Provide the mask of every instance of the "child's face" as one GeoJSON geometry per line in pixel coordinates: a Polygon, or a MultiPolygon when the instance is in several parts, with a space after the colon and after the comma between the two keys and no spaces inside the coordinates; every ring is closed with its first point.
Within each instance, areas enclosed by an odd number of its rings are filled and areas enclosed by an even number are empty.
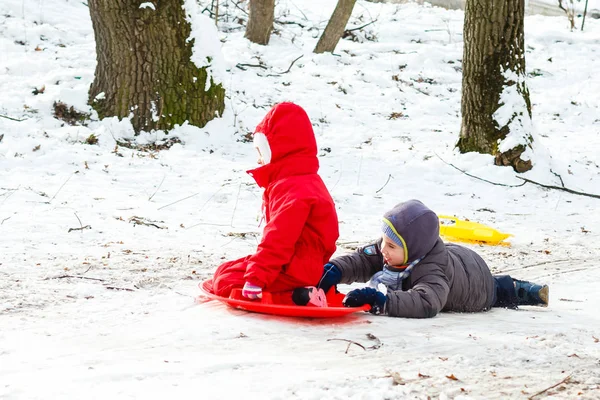
{"type": "Polygon", "coordinates": [[[390,266],[397,266],[402,265],[405,256],[403,248],[397,245],[397,244],[384,234],[382,237],[383,239],[381,250],[384,257],[385,263],[390,266]]]}

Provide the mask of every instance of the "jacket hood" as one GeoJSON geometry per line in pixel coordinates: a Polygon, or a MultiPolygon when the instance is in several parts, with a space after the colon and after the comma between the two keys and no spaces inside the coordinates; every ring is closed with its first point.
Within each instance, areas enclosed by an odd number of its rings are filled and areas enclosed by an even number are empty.
{"type": "Polygon", "coordinates": [[[257,126],[254,133],[263,133],[267,139],[270,150],[270,163],[247,172],[254,177],[259,186],[266,187],[275,180],[287,176],[311,173],[316,173],[319,166],[317,156],[317,144],[310,120],[303,108],[293,103],[285,102],[274,106],[257,126]]]}
{"type": "Polygon", "coordinates": [[[411,200],[398,204],[393,208],[384,214],[382,231],[392,239],[400,243],[404,247],[405,255],[404,263],[410,263],[415,260],[426,256],[433,248],[439,238],[439,219],[435,213],[418,200],[411,200]]]}

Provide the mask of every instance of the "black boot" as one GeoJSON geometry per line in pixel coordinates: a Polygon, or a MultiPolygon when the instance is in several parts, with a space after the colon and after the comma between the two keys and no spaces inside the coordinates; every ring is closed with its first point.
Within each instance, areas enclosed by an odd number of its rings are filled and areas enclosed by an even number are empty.
{"type": "Polygon", "coordinates": [[[513,279],[515,287],[515,291],[518,301],[518,305],[529,305],[547,307],[549,300],[549,289],[548,285],[538,285],[530,282],[513,279]]]}

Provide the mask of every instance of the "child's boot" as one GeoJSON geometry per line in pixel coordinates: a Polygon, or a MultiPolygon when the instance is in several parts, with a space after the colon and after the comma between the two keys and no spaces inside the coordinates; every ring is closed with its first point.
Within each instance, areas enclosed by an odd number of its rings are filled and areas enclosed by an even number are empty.
{"type": "Polygon", "coordinates": [[[323,289],[317,288],[313,286],[298,288],[293,290],[292,298],[293,302],[297,305],[305,306],[322,307],[327,307],[327,301],[325,293],[323,289]]]}
{"type": "Polygon", "coordinates": [[[518,301],[518,305],[529,305],[547,307],[549,300],[549,289],[548,285],[540,285],[525,281],[513,279],[515,287],[515,291],[518,301]]]}

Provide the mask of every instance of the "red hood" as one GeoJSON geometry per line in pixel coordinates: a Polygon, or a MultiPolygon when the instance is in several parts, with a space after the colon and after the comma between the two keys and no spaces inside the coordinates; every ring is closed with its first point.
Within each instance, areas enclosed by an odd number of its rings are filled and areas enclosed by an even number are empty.
{"type": "Polygon", "coordinates": [[[317,173],[319,166],[317,156],[317,145],[311,123],[305,111],[298,105],[286,102],[275,105],[258,125],[254,131],[264,133],[271,149],[271,160],[269,164],[247,171],[256,181],[259,186],[265,188],[273,181],[289,176],[304,174],[317,173]]]}

